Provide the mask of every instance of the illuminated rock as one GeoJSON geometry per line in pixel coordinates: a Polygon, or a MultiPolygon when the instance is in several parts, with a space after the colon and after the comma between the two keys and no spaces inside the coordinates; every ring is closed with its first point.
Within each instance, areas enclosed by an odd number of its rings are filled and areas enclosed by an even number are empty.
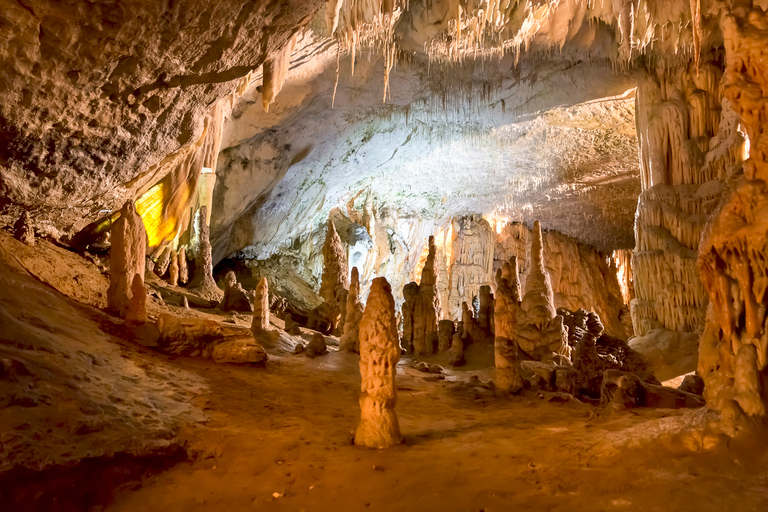
{"type": "Polygon", "coordinates": [[[178,286],[179,278],[179,268],[178,253],[175,251],[171,251],[170,259],[169,274],[169,284],[172,286],[178,286]]]}
{"type": "Polygon", "coordinates": [[[224,279],[224,296],[219,306],[224,311],[237,311],[246,312],[253,311],[253,307],[250,299],[247,293],[237,280],[235,273],[232,271],[228,271],[224,279]]]}
{"type": "Polygon", "coordinates": [[[344,327],[344,332],[340,339],[339,350],[342,351],[359,352],[359,324],[364,311],[364,307],[360,299],[360,294],[359,273],[357,267],[353,267],[352,270],[350,287],[347,299],[346,312],[346,317],[344,327]]]}
{"type": "Polygon", "coordinates": [[[146,291],[143,285],[146,257],[146,234],[142,220],[136,211],[132,201],[127,201],[120,211],[120,217],[112,224],[111,233],[110,270],[109,274],[110,282],[107,294],[108,310],[121,318],[138,321],[146,321],[146,291]]]}
{"type": "Polygon", "coordinates": [[[374,448],[385,448],[402,441],[395,409],[397,394],[395,381],[397,364],[400,357],[400,349],[395,316],[395,306],[390,287],[385,278],[375,278],[371,285],[371,289],[363,316],[360,323],[360,371],[362,379],[360,401],[361,419],[356,431],[354,441],[356,445],[374,448]]]}
{"type": "Polygon", "coordinates": [[[521,316],[521,303],[519,295],[519,291],[517,259],[513,256],[502,268],[497,270],[496,277],[496,295],[494,309],[495,335],[494,349],[495,363],[495,386],[500,393],[516,392],[522,388],[523,384],[521,372],[518,347],[516,342],[518,326],[518,316],[521,316]]]}
{"type": "Polygon", "coordinates": [[[343,292],[349,288],[348,269],[346,258],[346,252],[332,220],[328,219],[326,238],[323,249],[324,264],[319,295],[323,299],[325,306],[322,311],[318,310],[318,314],[325,317],[331,323],[331,332],[341,324],[342,309],[346,312],[346,303],[343,292]]]}
{"type": "Polygon", "coordinates": [[[189,280],[188,264],[186,254],[186,247],[182,246],[178,252],[179,278],[179,282],[182,284],[187,284],[189,280]]]}
{"type": "Polygon", "coordinates": [[[436,247],[434,237],[430,236],[428,241],[429,247],[429,252],[421,274],[421,281],[419,285],[419,292],[415,299],[413,317],[413,350],[416,355],[429,355],[433,354],[437,338],[437,324],[441,314],[440,298],[437,283],[437,270],[435,266],[436,247]]]}
{"type": "Polygon", "coordinates": [[[270,330],[270,315],[267,278],[263,277],[259,282],[255,290],[253,308],[253,317],[251,329],[255,337],[258,341],[263,334],[270,330]]]}
{"type": "Polygon", "coordinates": [[[403,339],[402,343],[404,350],[408,353],[413,353],[414,349],[413,345],[414,331],[414,309],[419,291],[419,285],[414,282],[409,282],[403,289],[404,301],[401,308],[403,325],[403,339]]]}
{"type": "Polygon", "coordinates": [[[195,261],[195,273],[194,277],[190,283],[190,288],[193,288],[196,293],[208,299],[217,300],[222,297],[222,290],[218,288],[213,277],[213,266],[211,250],[211,246],[209,238],[209,228],[207,220],[207,208],[204,204],[198,213],[196,220],[196,230],[199,237],[199,246],[197,250],[195,261]]]}

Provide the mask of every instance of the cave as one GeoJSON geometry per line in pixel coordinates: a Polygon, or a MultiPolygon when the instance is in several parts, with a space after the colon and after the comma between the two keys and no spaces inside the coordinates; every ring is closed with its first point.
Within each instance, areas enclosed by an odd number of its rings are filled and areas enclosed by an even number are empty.
{"type": "Polygon", "coordinates": [[[768,0],[94,0],[0,0],[0,509],[10,511],[421,510],[766,510],[768,502],[768,124],[768,0]]]}

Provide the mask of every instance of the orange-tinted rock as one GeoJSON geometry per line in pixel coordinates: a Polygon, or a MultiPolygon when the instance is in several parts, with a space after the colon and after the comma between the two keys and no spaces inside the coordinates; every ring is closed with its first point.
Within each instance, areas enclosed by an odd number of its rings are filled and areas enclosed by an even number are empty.
{"type": "Polygon", "coordinates": [[[107,293],[108,308],[110,312],[122,318],[127,319],[130,311],[131,320],[146,321],[146,311],[142,306],[146,301],[146,292],[143,285],[146,257],[146,232],[141,218],[138,214],[132,201],[127,201],[121,210],[119,219],[114,222],[111,229],[110,274],[110,283],[107,293]],[[137,275],[139,285],[135,281],[137,275]]]}

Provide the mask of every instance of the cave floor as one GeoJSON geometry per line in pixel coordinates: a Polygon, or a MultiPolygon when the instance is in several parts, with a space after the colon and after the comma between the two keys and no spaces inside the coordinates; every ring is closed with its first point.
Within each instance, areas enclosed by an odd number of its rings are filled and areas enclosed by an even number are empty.
{"type": "MultiPolygon", "coordinates": [[[[616,411],[571,401],[550,401],[555,395],[527,390],[523,395],[500,399],[486,388],[465,383],[472,374],[487,382],[491,370],[470,366],[462,371],[448,371],[444,381],[411,369],[412,359],[404,358],[398,368],[398,415],[405,443],[384,451],[357,448],[351,442],[358,418],[359,374],[356,355],[333,352],[315,359],[272,352],[265,368],[218,365],[209,360],[161,355],[122,340],[120,326],[100,311],[105,276],[81,257],[41,241],[33,250],[0,233],[0,319],[4,319],[0,356],[24,361],[34,378],[27,391],[35,405],[4,402],[0,408],[0,438],[8,449],[0,452],[22,466],[57,467],[74,472],[80,460],[118,460],[121,454],[134,458],[133,466],[141,466],[147,453],[163,458],[167,447],[178,447],[186,454],[159,468],[156,458],[137,471],[124,470],[121,478],[99,479],[96,468],[69,486],[110,487],[89,504],[106,511],[327,510],[467,511],[532,510],[626,510],[675,511],[767,510],[768,502],[768,443],[754,438],[703,449],[699,426],[706,418],[703,410],[649,410],[616,411]],[[85,372],[91,380],[84,382],[71,380],[72,372],[85,372]]],[[[153,303],[149,313],[206,314],[153,303]]],[[[36,480],[26,475],[27,490],[19,496],[34,495],[36,480]]],[[[15,484],[0,472],[0,494],[15,484]]],[[[49,505],[34,510],[79,510],[49,505]]],[[[19,394],[7,377],[0,385],[19,394]]],[[[240,314],[233,321],[248,323],[240,314]]]]}

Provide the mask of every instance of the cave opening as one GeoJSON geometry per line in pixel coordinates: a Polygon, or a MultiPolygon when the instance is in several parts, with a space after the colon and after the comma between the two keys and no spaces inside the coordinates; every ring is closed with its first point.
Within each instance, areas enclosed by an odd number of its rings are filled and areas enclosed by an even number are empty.
{"type": "Polygon", "coordinates": [[[597,2],[578,0],[312,0],[199,2],[0,0],[0,222],[0,508],[11,510],[440,510],[610,510],[762,510],[768,502],[768,337],[766,101],[768,2],[755,0],[597,2]]]}

